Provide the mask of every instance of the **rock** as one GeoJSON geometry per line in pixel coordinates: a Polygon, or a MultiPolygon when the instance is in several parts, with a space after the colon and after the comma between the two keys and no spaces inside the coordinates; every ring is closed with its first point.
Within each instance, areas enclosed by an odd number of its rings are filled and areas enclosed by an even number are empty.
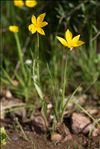
{"type": "Polygon", "coordinates": [[[90,119],[80,113],[73,113],[72,116],[72,130],[76,133],[80,133],[81,132],[85,134],[89,132],[93,126],[91,123],[90,119]]]}
{"type": "Polygon", "coordinates": [[[45,132],[47,130],[48,124],[47,120],[41,115],[37,115],[32,117],[31,116],[31,120],[35,130],[37,131],[35,132],[41,132],[41,131],[45,132]]]}
{"type": "Polygon", "coordinates": [[[60,142],[62,139],[62,135],[60,135],[60,134],[55,132],[55,134],[54,132],[51,136],[51,141],[56,142],[60,142]]]}
{"type": "Polygon", "coordinates": [[[99,134],[100,136],[100,126],[99,126],[93,130],[92,135],[94,137],[98,136],[99,134]]]}
{"type": "Polygon", "coordinates": [[[70,135],[70,131],[68,127],[63,123],[57,123],[56,129],[59,134],[62,134],[65,138],[65,136],[70,135]]]}
{"type": "Polygon", "coordinates": [[[7,112],[11,110],[13,107],[13,109],[17,107],[17,109],[13,110],[12,114],[13,113],[16,114],[22,117],[23,120],[26,116],[26,111],[24,105],[25,107],[25,103],[21,102],[21,100],[12,98],[13,99],[9,99],[9,100],[3,97],[0,101],[0,106],[1,104],[0,109],[0,113],[1,111],[0,118],[0,119],[4,119],[7,112]]]}
{"type": "Polygon", "coordinates": [[[9,99],[12,98],[12,94],[11,94],[10,90],[5,87],[0,87],[0,96],[1,98],[4,97],[9,99]]]}
{"type": "Polygon", "coordinates": [[[12,98],[12,94],[11,94],[10,90],[6,90],[5,95],[6,98],[12,98]]]}

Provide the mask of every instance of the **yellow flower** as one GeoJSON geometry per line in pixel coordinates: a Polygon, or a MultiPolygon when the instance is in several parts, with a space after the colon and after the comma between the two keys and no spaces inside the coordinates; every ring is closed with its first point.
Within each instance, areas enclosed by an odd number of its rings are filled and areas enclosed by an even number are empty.
{"type": "Polygon", "coordinates": [[[19,31],[19,27],[15,25],[11,25],[10,27],[9,25],[9,31],[14,32],[15,33],[19,31]]]}
{"type": "Polygon", "coordinates": [[[42,35],[45,35],[45,33],[43,29],[41,28],[44,27],[49,24],[45,21],[44,20],[45,15],[46,17],[46,13],[42,13],[44,14],[40,14],[37,18],[36,20],[36,17],[33,15],[31,19],[32,23],[32,24],[29,25],[28,28],[31,33],[34,34],[36,31],[42,35]]]}
{"type": "Polygon", "coordinates": [[[74,37],[73,36],[71,32],[70,32],[68,28],[67,31],[65,33],[65,39],[61,37],[57,36],[57,38],[62,44],[63,45],[66,47],[70,48],[71,49],[75,47],[77,47],[82,45],[85,43],[83,41],[79,40],[80,36],[81,35],[78,35],[74,37]]]}
{"type": "Polygon", "coordinates": [[[35,0],[26,0],[25,3],[26,6],[32,8],[36,6],[37,5],[37,1],[35,0]]]}
{"type": "Polygon", "coordinates": [[[14,5],[18,7],[23,7],[24,5],[24,1],[22,0],[14,0],[14,5]]]}

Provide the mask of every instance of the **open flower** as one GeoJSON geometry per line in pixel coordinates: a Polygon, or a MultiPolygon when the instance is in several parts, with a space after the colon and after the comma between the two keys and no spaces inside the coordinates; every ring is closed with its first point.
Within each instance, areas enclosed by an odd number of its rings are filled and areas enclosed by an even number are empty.
{"type": "Polygon", "coordinates": [[[11,25],[10,27],[9,25],[9,31],[14,32],[15,33],[19,31],[19,27],[15,25],[11,25]]]}
{"type": "Polygon", "coordinates": [[[23,7],[24,5],[24,1],[22,0],[14,0],[14,5],[18,7],[23,7]]]}
{"type": "Polygon", "coordinates": [[[57,36],[57,38],[62,44],[63,45],[66,47],[70,48],[71,49],[75,47],[77,47],[82,45],[85,43],[83,41],[79,40],[80,36],[81,35],[78,35],[74,37],[73,36],[71,32],[70,32],[68,28],[67,31],[65,33],[65,39],[61,37],[57,36]]]}
{"type": "Polygon", "coordinates": [[[40,33],[41,35],[45,35],[45,33],[43,29],[41,28],[44,27],[49,24],[45,21],[44,20],[45,15],[46,17],[46,13],[42,13],[44,14],[40,14],[37,18],[36,20],[36,17],[33,15],[31,19],[32,22],[33,23],[28,26],[29,31],[33,34],[36,32],[40,33]]]}
{"type": "Polygon", "coordinates": [[[32,8],[36,6],[37,5],[37,1],[35,0],[26,0],[25,3],[26,6],[32,8]]]}

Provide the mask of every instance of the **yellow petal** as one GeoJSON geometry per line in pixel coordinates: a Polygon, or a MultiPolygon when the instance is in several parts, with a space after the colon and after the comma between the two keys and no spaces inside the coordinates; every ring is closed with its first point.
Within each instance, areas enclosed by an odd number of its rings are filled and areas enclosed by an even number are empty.
{"type": "Polygon", "coordinates": [[[68,44],[66,40],[64,38],[57,36],[57,38],[61,43],[63,45],[66,47],[68,46],[68,44]]]}
{"type": "Polygon", "coordinates": [[[35,25],[36,25],[36,21],[37,23],[36,18],[34,15],[33,15],[31,19],[32,23],[35,25]]]}
{"type": "Polygon", "coordinates": [[[26,6],[32,8],[36,6],[37,5],[37,1],[35,0],[26,0],[25,3],[26,6]]]}
{"type": "Polygon", "coordinates": [[[67,31],[65,33],[65,39],[68,41],[66,42],[70,42],[72,39],[72,34],[69,30],[68,28],[67,31]]]}
{"type": "Polygon", "coordinates": [[[41,35],[45,35],[45,33],[43,29],[39,27],[37,28],[37,32],[41,34],[41,35]]]}
{"type": "Polygon", "coordinates": [[[74,41],[72,42],[78,42],[78,41],[80,37],[80,35],[75,36],[72,40],[74,41]]]}
{"type": "Polygon", "coordinates": [[[45,22],[41,22],[39,26],[42,27],[46,27],[44,26],[48,25],[48,22],[44,21],[45,22]]]}
{"type": "Polygon", "coordinates": [[[46,13],[44,13],[40,15],[37,17],[37,24],[40,24],[38,23],[43,22],[44,18],[46,15],[46,13]]]}
{"type": "Polygon", "coordinates": [[[86,42],[84,42],[80,40],[77,42],[77,46],[80,46],[84,44],[86,42]]]}
{"type": "Polygon", "coordinates": [[[31,23],[28,27],[29,30],[33,35],[36,31],[36,27],[32,24],[31,23]]]}
{"type": "Polygon", "coordinates": [[[14,5],[18,7],[23,7],[24,5],[24,1],[22,0],[14,0],[14,5]]]}
{"type": "Polygon", "coordinates": [[[73,47],[77,46],[78,40],[79,42],[80,35],[75,36],[72,40],[72,43],[73,47]]]}
{"type": "Polygon", "coordinates": [[[15,25],[11,25],[10,27],[9,25],[9,31],[14,32],[15,33],[19,31],[19,27],[15,25]]]}

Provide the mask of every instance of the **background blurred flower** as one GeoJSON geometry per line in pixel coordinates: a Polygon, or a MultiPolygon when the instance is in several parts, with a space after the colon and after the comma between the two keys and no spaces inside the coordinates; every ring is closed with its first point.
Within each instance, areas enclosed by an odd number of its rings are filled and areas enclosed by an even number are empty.
{"type": "Polygon", "coordinates": [[[32,60],[28,59],[24,62],[28,65],[32,64],[32,60]]]}
{"type": "Polygon", "coordinates": [[[24,1],[22,0],[14,0],[14,5],[18,7],[23,7],[24,5],[24,1]]]}
{"type": "Polygon", "coordinates": [[[40,15],[39,15],[36,20],[36,17],[33,15],[31,19],[32,22],[33,23],[29,25],[28,28],[31,33],[34,34],[36,31],[42,35],[45,35],[45,33],[43,29],[41,28],[44,27],[49,24],[45,21],[44,20],[45,15],[46,17],[46,13],[44,13],[40,15]]]}
{"type": "Polygon", "coordinates": [[[15,25],[11,25],[10,27],[9,25],[9,31],[14,32],[15,33],[19,31],[19,27],[15,25]]]}
{"type": "Polygon", "coordinates": [[[65,39],[61,37],[57,36],[57,38],[62,44],[63,45],[66,47],[67,47],[71,49],[75,47],[77,47],[83,45],[84,43],[84,42],[80,40],[79,41],[80,35],[75,36],[74,38],[72,34],[69,30],[68,28],[67,31],[65,33],[65,39]],[[72,39],[72,37],[73,37],[73,38],[72,39]]]}
{"type": "Polygon", "coordinates": [[[37,1],[35,0],[26,0],[25,3],[26,6],[32,8],[36,6],[37,5],[37,1]]]}

